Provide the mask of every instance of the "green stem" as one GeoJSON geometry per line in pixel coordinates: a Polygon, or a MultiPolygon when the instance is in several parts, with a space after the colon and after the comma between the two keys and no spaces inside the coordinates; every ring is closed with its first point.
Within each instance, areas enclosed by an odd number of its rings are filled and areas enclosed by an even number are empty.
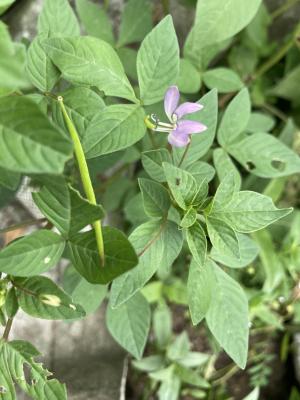
{"type": "Polygon", "coordinates": [[[182,164],[188,152],[190,145],[191,142],[189,142],[185,148],[185,149],[181,158],[179,162],[177,167],[179,168],[182,164]]]}
{"type": "Polygon", "coordinates": [[[263,64],[261,66],[255,73],[253,78],[255,79],[261,76],[269,70],[279,62],[286,54],[294,44],[295,39],[293,34],[293,37],[279,49],[279,51],[272,56],[263,64]]]}
{"type": "Polygon", "coordinates": [[[169,12],[170,6],[170,1],[168,0],[162,0],[162,4],[164,13],[165,15],[169,14],[170,10],[169,12]]]}
{"type": "Polygon", "coordinates": [[[3,335],[3,340],[7,341],[9,336],[10,331],[11,331],[13,320],[13,318],[8,318],[5,328],[3,335]]]}
{"type": "Polygon", "coordinates": [[[270,14],[271,20],[273,20],[277,18],[283,14],[300,1],[298,0],[287,0],[286,3],[285,3],[275,10],[270,14]]]}
{"type": "MultiPolygon", "coordinates": [[[[84,153],[78,134],[74,125],[67,112],[63,102],[63,99],[60,95],[57,99],[60,105],[65,121],[74,145],[74,149],[79,168],[81,178],[84,190],[88,200],[91,202],[89,203],[96,205],[96,199],[91,180],[87,164],[84,153]]],[[[105,257],[104,254],[104,246],[102,232],[101,221],[99,220],[93,223],[96,239],[97,245],[102,266],[104,266],[105,257]]]]}

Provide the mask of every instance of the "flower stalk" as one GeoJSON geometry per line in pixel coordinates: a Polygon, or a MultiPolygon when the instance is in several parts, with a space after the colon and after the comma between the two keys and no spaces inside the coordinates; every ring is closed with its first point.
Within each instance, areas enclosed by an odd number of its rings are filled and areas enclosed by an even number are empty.
{"type": "MultiPolygon", "coordinates": [[[[59,96],[57,99],[60,105],[61,110],[63,114],[67,127],[73,142],[75,155],[77,160],[80,174],[83,186],[86,196],[90,203],[96,205],[96,199],[91,180],[89,172],[88,167],[84,153],[78,134],[74,125],[66,110],[63,100],[63,96],[59,96]]],[[[104,245],[102,232],[101,221],[99,220],[93,223],[97,245],[98,250],[102,266],[104,266],[105,258],[104,249],[104,245]]]]}

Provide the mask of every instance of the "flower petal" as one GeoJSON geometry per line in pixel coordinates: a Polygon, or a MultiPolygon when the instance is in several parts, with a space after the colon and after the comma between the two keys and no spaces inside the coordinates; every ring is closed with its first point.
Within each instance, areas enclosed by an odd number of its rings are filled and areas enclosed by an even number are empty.
{"type": "Polygon", "coordinates": [[[177,147],[185,147],[190,141],[189,135],[185,134],[177,134],[179,133],[175,130],[168,135],[168,141],[172,146],[177,147]]]}
{"type": "Polygon", "coordinates": [[[187,120],[182,120],[177,123],[177,125],[176,132],[180,134],[187,134],[200,133],[206,130],[207,128],[205,125],[197,121],[187,120]]]}
{"type": "Polygon", "coordinates": [[[178,104],[180,96],[179,90],[178,90],[177,86],[170,86],[166,92],[165,94],[164,101],[164,106],[165,112],[171,122],[172,122],[172,116],[178,104]]]}
{"type": "Polygon", "coordinates": [[[203,107],[203,105],[196,103],[188,102],[186,102],[182,104],[175,110],[175,114],[176,114],[178,119],[182,118],[184,115],[194,113],[201,110],[203,107]]]}

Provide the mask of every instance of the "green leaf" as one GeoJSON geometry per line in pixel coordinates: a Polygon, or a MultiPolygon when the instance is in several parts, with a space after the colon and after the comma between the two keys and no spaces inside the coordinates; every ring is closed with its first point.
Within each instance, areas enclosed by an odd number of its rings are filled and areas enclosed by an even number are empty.
{"type": "Polygon", "coordinates": [[[197,212],[193,207],[189,207],[185,213],[180,223],[180,225],[181,227],[186,229],[189,228],[193,225],[194,225],[197,219],[197,212]]]}
{"type": "Polygon", "coordinates": [[[186,231],[186,236],[188,245],[191,253],[195,262],[196,263],[201,267],[205,264],[207,249],[207,242],[205,233],[203,229],[200,224],[200,223],[197,222],[186,231]]]}
{"type": "Polygon", "coordinates": [[[12,172],[1,167],[0,168],[0,185],[1,185],[11,190],[16,190],[20,184],[21,176],[19,173],[12,172]]]}
{"type": "Polygon", "coordinates": [[[218,148],[213,151],[213,159],[214,165],[216,168],[219,180],[221,181],[226,177],[228,173],[233,173],[234,177],[235,186],[235,190],[239,190],[241,187],[241,176],[237,168],[225,150],[221,148],[218,148]]]}
{"type": "Polygon", "coordinates": [[[43,42],[46,50],[53,62],[61,72],[63,77],[68,81],[76,85],[82,85],[95,86],[99,89],[104,91],[107,96],[114,96],[124,98],[134,102],[137,101],[133,90],[126,76],[122,65],[117,54],[110,45],[106,42],[97,38],[86,36],[85,37],[67,38],[58,38],[48,39],[43,42]]]}
{"type": "Polygon", "coordinates": [[[265,227],[289,214],[292,210],[291,208],[281,209],[277,209],[270,198],[258,193],[249,191],[234,192],[230,201],[224,204],[219,204],[218,208],[213,208],[210,215],[214,217],[222,220],[232,227],[236,232],[247,233],[259,230],[265,227]]]}
{"type": "Polygon", "coordinates": [[[190,266],[187,285],[188,299],[188,303],[192,321],[193,325],[196,325],[202,321],[208,311],[211,302],[214,295],[214,276],[212,268],[212,261],[208,259],[204,263],[200,265],[200,263],[194,259],[191,263],[190,266]]]}
{"type": "Polygon", "coordinates": [[[212,262],[212,269],[215,276],[214,291],[206,317],[206,321],[210,330],[220,345],[239,367],[244,369],[247,361],[249,328],[248,325],[248,305],[247,298],[241,287],[228,275],[220,268],[212,262]]]}
{"type": "Polygon", "coordinates": [[[252,112],[245,131],[253,133],[262,132],[267,132],[271,131],[274,127],[275,126],[275,122],[274,118],[269,115],[264,114],[259,112],[252,112]]]}
{"type": "Polygon", "coordinates": [[[96,37],[105,41],[112,45],[114,44],[114,37],[112,28],[112,24],[107,14],[103,8],[98,5],[86,0],[76,0],[76,9],[80,19],[88,35],[96,37]]]}
{"type": "Polygon", "coordinates": [[[208,182],[209,182],[214,178],[215,172],[214,168],[209,164],[205,162],[201,161],[197,161],[192,164],[188,166],[184,169],[193,175],[199,185],[204,179],[208,182]]]}
{"type": "Polygon", "coordinates": [[[256,233],[252,235],[259,247],[259,257],[261,261],[261,265],[264,271],[265,277],[263,288],[264,292],[272,294],[280,284],[285,278],[284,267],[279,257],[274,244],[272,238],[271,234],[266,229],[256,233]]]}
{"type": "Polygon", "coordinates": [[[211,0],[208,2],[202,1],[198,2],[196,12],[194,28],[194,40],[198,42],[198,47],[204,47],[227,39],[233,36],[247,26],[255,15],[261,3],[261,0],[254,0],[246,4],[243,0],[224,0],[221,6],[219,0],[211,0]]]}
{"type": "Polygon", "coordinates": [[[198,186],[196,181],[194,177],[189,173],[168,163],[164,162],[163,167],[169,188],[174,198],[177,203],[181,208],[186,210],[189,206],[193,205],[193,203],[198,193],[198,186]]]}
{"type": "Polygon", "coordinates": [[[162,264],[166,270],[174,262],[181,250],[183,242],[183,237],[176,224],[170,221],[161,221],[153,220],[143,224],[133,231],[129,238],[139,256],[139,262],[137,267],[131,271],[115,280],[112,285],[110,302],[113,307],[117,307],[128,300],[131,297],[147,283],[162,264]]]}
{"type": "Polygon", "coordinates": [[[78,232],[83,228],[94,221],[102,219],[104,215],[103,208],[99,205],[92,204],[81,196],[80,193],[67,184],[63,179],[56,179],[55,182],[50,180],[48,185],[46,181],[45,184],[40,191],[36,193],[32,193],[33,200],[42,212],[58,229],[66,238],[78,232]]]}
{"type": "Polygon", "coordinates": [[[207,229],[210,240],[214,248],[220,253],[239,260],[240,256],[239,244],[237,236],[234,230],[225,222],[217,218],[209,216],[206,220],[207,229]]]}
{"type": "Polygon", "coordinates": [[[72,149],[71,142],[51,123],[47,117],[34,102],[21,96],[16,96],[12,97],[4,97],[0,98],[0,145],[1,149],[0,166],[16,172],[33,173],[53,173],[58,174],[62,172],[64,167],[64,163],[70,158],[72,149]],[[17,116],[15,111],[17,108],[18,111],[17,116]]]}
{"type": "Polygon", "coordinates": [[[118,48],[117,51],[119,57],[123,65],[125,71],[128,77],[137,82],[138,81],[137,70],[137,50],[131,48],[125,47],[121,47],[123,48],[118,48]]]}
{"type": "Polygon", "coordinates": [[[186,331],[183,331],[180,335],[176,336],[174,341],[168,346],[167,352],[167,356],[170,360],[175,361],[179,360],[186,356],[189,352],[191,347],[191,343],[188,336],[186,331]]]}
{"type": "Polygon", "coordinates": [[[108,329],[111,334],[117,342],[137,359],[141,359],[146,343],[150,328],[151,311],[148,303],[141,294],[137,293],[137,294],[120,307],[116,309],[109,307],[107,308],[106,321],[108,329]]]}
{"type": "Polygon", "coordinates": [[[227,93],[237,91],[243,88],[244,84],[241,80],[237,73],[232,70],[227,68],[219,67],[220,68],[211,69],[203,74],[203,80],[206,86],[211,89],[216,88],[219,93],[227,93]]]}
{"type": "Polygon", "coordinates": [[[210,356],[209,354],[205,353],[196,352],[190,351],[182,358],[178,360],[177,359],[178,364],[188,368],[192,368],[201,366],[204,364],[209,360],[210,356]]]}
{"type": "Polygon", "coordinates": [[[39,230],[31,234],[13,242],[3,249],[0,253],[0,271],[11,275],[22,276],[31,276],[39,274],[49,270],[51,268],[58,262],[63,252],[65,245],[65,243],[62,237],[51,231],[47,230],[39,230]]]}
{"type": "Polygon", "coordinates": [[[67,394],[65,385],[60,383],[55,379],[51,379],[51,373],[43,368],[42,364],[35,361],[34,358],[41,355],[30,343],[19,340],[15,340],[10,342],[1,341],[0,346],[0,360],[1,368],[0,379],[2,399],[13,400],[17,398],[14,386],[17,385],[34,400],[67,400],[67,394]]]}
{"type": "Polygon", "coordinates": [[[44,33],[37,36],[32,42],[28,49],[27,55],[27,59],[26,70],[29,78],[33,85],[41,91],[44,92],[50,92],[55,85],[59,79],[60,73],[56,67],[48,56],[43,46],[43,42],[48,36],[44,33]]]}
{"type": "Polygon", "coordinates": [[[182,58],[184,59],[180,59],[180,64],[179,75],[177,80],[177,84],[180,91],[180,92],[189,94],[198,93],[200,89],[201,85],[201,76],[199,72],[189,60],[182,58]]]}
{"type": "MultiPolygon", "coordinates": [[[[84,138],[87,129],[90,122],[99,111],[105,108],[105,104],[102,98],[90,88],[84,87],[75,87],[60,93],[64,100],[64,104],[66,108],[67,112],[76,128],[80,138],[84,138]]],[[[55,122],[67,132],[67,127],[59,104],[56,100],[52,102],[52,116],[55,122]]]]}
{"type": "Polygon", "coordinates": [[[151,217],[155,218],[159,218],[166,217],[171,204],[168,192],[165,187],[160,184],[155,182],[148,179],[144,179],[140,178],[138,181],[141,190],[144,207],[146,214],[151,217]]]}
{"type": "Polygon", "coordinates": [[[179,71],[179,48],[177,39],[171,16],[167,16],[149,33],[143,41],[138,52],[137,61],[137,68],[141,99],[145,105],[154,104],[162,99],[168,87],[176,82],[179,71]]]}
{"type": "Polygon", "coordinates": [[[286,75],[283,78],[272,90],[272,94],[282,98],[296,102],[296,104],[299,104],[299,90],[300,70],[300,66],[298,66],[295,68],[286,75]]]}
{"type": "Polygon", "coordinates": [[[0,95],[8,94],[14,91],[22,90],[30,88],[30,83],[24,73],[24,69],[26,60],[26,49],[24,45],[20,43],[16,43],[11,40],[7,26],[0,20],[0,74],[1,78],[0,87],[0,95]]]}
{"type": "Polygon", "coordinates": [[[146,127],[144,123],[144,111],[139,105],[129,105],[111,105],[98,112],[91,121],[85,133],[83,140],[83,145],[87,158],[92,158],[117,151],[129,147],[141,139],[144,135],[146,131],[146,127]]]}
{"type": "Polygon", "coordinates": [[[117,229],[107,226],[102,229],[105,255],[105,266],[101,268],[99,254],[97,248],[95,235],[94,231],[84,232],[73,236],[68,243],[69,255],[73,265],[76,269],[88,282],[93,283],[105,284],[111,281],[120,275],[136,266],[138,262],[137,256],[131,244],[123,233],[117,229]]]}
{"type": "Polygon", "coordinates": [[[176,373],[179,377],[182,382],[201,388],[209,388],[210,384],[202,377],[200,375],[197,371],[194,371],[189,368],[184,367],[180,365],[176,365],[176,370],[175,368],[176,373]]]}
{"type": "Polygon", "coordinates": [[[122,46],[136,42],[141,41],[152,28],[152,15],[151,8],[150,4],[148,0],[129,0],[125,5],[122,16],[121,20],[119,38],[118,42],[118,46],[122,46]]]}
{"type": "Polygon", "coordinates": [[[251,106],[249,94],[247,87],[239,92],[230,103],[227,108],[222,119],[218,132],[217,138],[220,145],[225,148],[235,142],[238,137],[240,133],[244,131],[248,125],[251,113],[251,106]]]}
{"type": "MultiPolygon", "coordinates": [[[[206,131],[200,134],[195,134],[191,136],[191,143],[188,150],[185,158],[181,165],[182,168],[186,168],[205,155],[212,145],[214,141],[218,119],[218,101],[217,90],[213,89],[202,97],[198,102],[199,104],[203,105],[203,110],[192,114],[189,117],[190,120],[195,120],[205,124],[208,128],[206,131]]],[[[173,149],[174,163],[178,164],[182,158],[185,150],[177,148],[173,149]]]]}
{"type": "Polygon", "coordinates": [[[243,234],[237,234],[239,245],[240,255],[241,257],[239,261],[236,257],[231,257],[223,253],[219,252],[214,248],[212,248],[210,255],[214,260],[222,264],[231,268],[241,268],[245,267],[254,261],[258,254],[259,249],[255,241],[243,234]]]}
{"type": "Polygon", "coordinates": [[[165,349],[169,342],[172,336],[172,315],[169,308],[165,303],[160,303],[154,311],[153,316],[153,329],[156,341],[160,349],[165,349]]]}
{"type": "Polygon", "coordinates": [[[47,33],[50,37],[67,36],[78,36],[80,33],[80,28],[76,17],[68,1],[66,0],[44,0],[43,8],[38,20],[38,33],[47,33]]]}
{"type": "Polygon", "coordinates": [[[153,150],[147,151],[142,154],[142,163],[145,170],[150,177],[155,180],[159,182],[165,182],[166,179],[163,168],[163,162],[167,162],[171,164],[172,162],[171,156],[167,149],[157,149],[153,150]]]}
{"type": "Polygon", "coordinates": [[[18,302],[15,289],[14,287],[11,287],[7,294],[5,301],[5,311],[6,313],[8,318],[14,318],[19,308],[18,302]]]}
{"type": "Polygon", "coordinates": [[[16,0],[0,0],[0,15],[2,15],[15,1],[16,0]]]}
{"type": "Polygon", "coordinates": [[[276,178],[290,175],[300,172],[300,160],[299,156],[280,141],[272,135],[263,133],[256,133],[249,136],[244,139],[240,139],[238,143],[230,145],[227,150],[243,165],[245,169],[249,170],[255,175],[265,178],[276,178]]]}
{"type": "Polygon", "coordinates": [[[151,356],[145,357],[140,360],[133,360],[132,363],[135,368],[141,371],[148,372],[150,372],[162,369],[165,365],[163,356],[159,355],[155,355],[151,356]]]}
{"type": "Polygon", "coordinates": [[[79,318],[85,316],[85,312],[81,306],[73,303],[72,299],[60,288],[51,280],[42,276],[37,276],[29,278],[23,279],[18,279],[13,283],[16,288],[18,301],[22,310],[28,314],[34,317],[53,320],[70,319],[79,318]]]}
{"type": "Polygon", "coordinates": [[[92,313],[96,311],[99,307],[105,298],[107,293],[108,285],[103,285],[91,284],[81,277],[71,264],[66,270],[64,274],[63,281],[63,285],[66,292],[72,297],[73,301],[81,306],[85,311],[87,315],[92,313]]]}

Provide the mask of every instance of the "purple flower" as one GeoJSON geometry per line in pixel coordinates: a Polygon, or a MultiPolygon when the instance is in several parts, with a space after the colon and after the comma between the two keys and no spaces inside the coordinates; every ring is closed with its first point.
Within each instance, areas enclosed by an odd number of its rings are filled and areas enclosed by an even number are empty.
{"type": "Polygon", "coordinates": [[[153,124],[147,118],[146,122],[150,128],[156,131],[169,133],[168,140],[171,145],[177,147],[185,147],[190,141],[190,135],[194,133],[200,133],[206,130],[208,128],[203,124],[196,121],[181,119],[186,115],[202,110],[203,106],[197,103],[186,102],[178,106],[180,95],[178,88],[175,86],[171,86],[166,92],[164,100],[164,108],[170,122],[171,123],[166,123],[160,122],[156,116],[152,114],[151,117],[153,124]]]}

